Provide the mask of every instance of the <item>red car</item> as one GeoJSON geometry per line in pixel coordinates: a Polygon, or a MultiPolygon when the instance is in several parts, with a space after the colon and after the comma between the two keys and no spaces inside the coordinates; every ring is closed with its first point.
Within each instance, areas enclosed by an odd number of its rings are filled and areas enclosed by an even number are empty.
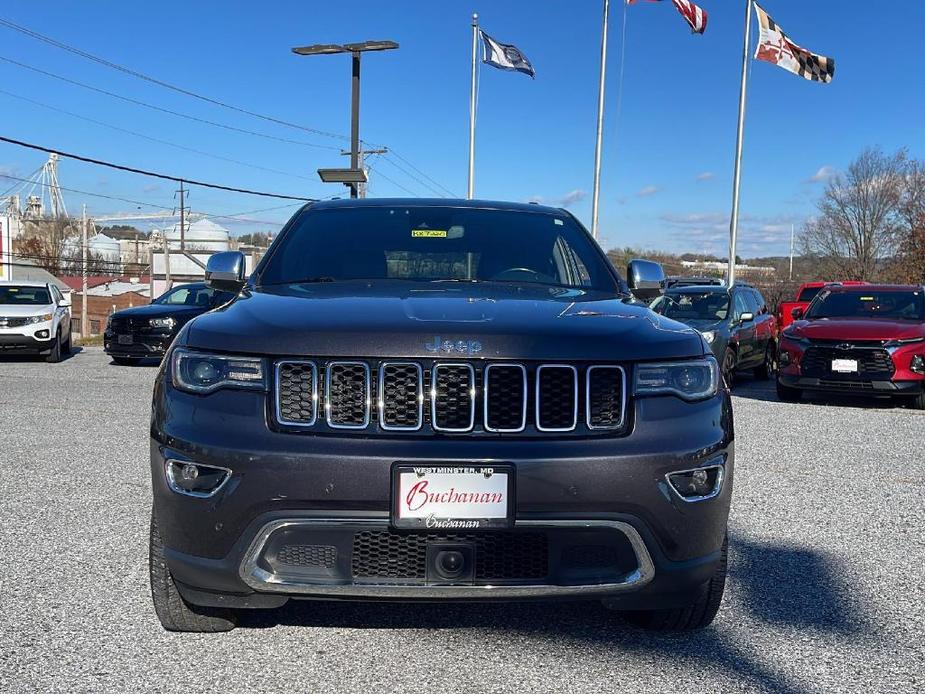
{"type": "Polygon", "coordinates": [[[795,322],[780,334],[777,392],[782,401],[796,401],[807,390],[886,396],[906,396],[916,409],[925,409],[925,286],[871,285],[860,286],[828,285],[821,290],[804,314],[799,308],[795,313],[795,322]]]}
{"type": "Polygon", "coordinates": [[[844,286],[854,286],[867,285],[867,282],[859,281],[827,282],[817,281],[802,284],[796,294],[796,301],[786,302],[781,302],[778,306],[778,313],[777,318],[780,329],[784,329],[793,322],[793,311],[796,309],[806,310],[811,302],[822,289],[827,286],[836,284],[844,286]]]}

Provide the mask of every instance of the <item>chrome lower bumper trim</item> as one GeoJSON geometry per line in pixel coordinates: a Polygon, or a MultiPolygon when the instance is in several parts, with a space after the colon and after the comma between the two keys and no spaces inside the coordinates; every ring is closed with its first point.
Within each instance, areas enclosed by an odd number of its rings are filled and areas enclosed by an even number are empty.
{"type": "Polygon", "coordinates": [[[655,567],[643,540],[635,528],[625,522],[606,520],[519,520],[514,524],[519,528],[607,528],[622,533],[628,540],[636,556],[637,568],[623,577],[622,581],[597,584],[569,585],[540,584],[530,585],[425,585],[350,583],[331,584],[287,580],[260,567],[258,560],[269,537],[279,529],[298,526],[330,527],[340,525],[362,525],[382,529],[388,527],[388,521],[372,521],[368,519],[342,519],[313,518],[309,519],[280,519],[267,524],[257,534],[244,557],[239,570],[240,578],[256,591],[327,597],[332,599],[345,598],[412,600],[519,599],[566,597],[605,597],[616,593],[638,589],[647,584],[655,577],[655,567]]]}

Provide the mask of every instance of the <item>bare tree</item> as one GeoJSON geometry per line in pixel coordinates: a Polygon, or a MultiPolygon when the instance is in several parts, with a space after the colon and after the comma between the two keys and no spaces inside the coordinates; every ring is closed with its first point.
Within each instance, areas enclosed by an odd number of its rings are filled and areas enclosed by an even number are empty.
{"type": "Polygon", "coordinates": [[[819,215],[806,224],[801,234],[802,252],[820,261],[822,273],[834,279],[870,280],[875,278],[880,264],[893,256],[901,242],[901,222],[899,214],[909,162],[904,149],[888,156],[878,149],[867,149],[849,166],[847,172],[830,180],[821,199],[817,204],[819,215]]]}
{"type": "Polygon", "coordinates": [[[900,231],[901,237],[896,277],[900,281],[925,285],[925,161],[910,161],[904,180],[904,188],[899,207],[900,231]]]}
{"type": "Polygon", "coordinates": [[[68,251],[68,246],[74,243],[78,234],[77,230],[68,219],[23,220],[23,238],[18,241],[14,250],[22,257],[27,259],[51,273],[56,275],[62,273],[64,258],[68,251]]]}

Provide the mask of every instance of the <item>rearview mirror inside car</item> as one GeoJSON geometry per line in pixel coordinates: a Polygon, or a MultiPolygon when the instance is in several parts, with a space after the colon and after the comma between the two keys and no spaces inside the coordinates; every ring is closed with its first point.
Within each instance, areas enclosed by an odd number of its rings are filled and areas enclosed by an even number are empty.
{"type": "Polygon", "coordinates": [[[634,296],[645,301],[650,301],[664,292],[665,276],[662,266],[658,263],[646,260],[634,259],[627,264],[627,283],[634,296]]]}
{"type": "Polygon", "coordinates": [[[245,283],[245,258],[242,252],[236,251],[218,252],[208,258],[205,271],[205,281],[208,286],[217,290],[238,293],[245,283]]]}

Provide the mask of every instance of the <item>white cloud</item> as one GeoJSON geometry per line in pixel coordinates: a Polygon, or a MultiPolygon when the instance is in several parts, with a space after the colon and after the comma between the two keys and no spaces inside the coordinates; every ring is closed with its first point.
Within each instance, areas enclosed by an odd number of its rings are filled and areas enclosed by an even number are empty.
{"type": "Polygon", "coordinates": [[[650,185],[643,188],[637,192],[637,197],[649,197],[658,193],[662,190],[659,186],[650,185]]]}
{"type": "Polygon", "coordinates": [[[697,175],[695,180],[698,182],[705,182],[711,180],[715,177],[715,173],[710,171],[706,171],[697,175]]]}
{"type": "Polygon", "coordinates": [[[559,200],[559,204],[563,207],[568,207],[576,203],[581,201],[587,197],[587,191],[576,189],[568,193],[559,200]]]}
{"type": "Polygon", "coordinates": [[[804,183],[811,184],[828,182],[827,181],[837,174],[837,172],[833,166],[825,165],[818,169],[818,170],[815,174],[804,181],[804,183]]]}

